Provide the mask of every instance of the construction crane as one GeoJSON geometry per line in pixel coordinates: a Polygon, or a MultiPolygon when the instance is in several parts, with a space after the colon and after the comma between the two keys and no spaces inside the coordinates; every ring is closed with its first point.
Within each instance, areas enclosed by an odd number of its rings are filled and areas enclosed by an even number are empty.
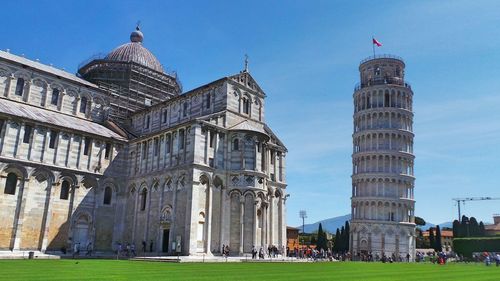
{"type": "Polygon", "coordinates": [[[468,197],[466,198],[453,198],[452,200],[456,201],[457,202],[458,210],[458,221],[462,220],[461,219],[461,209],[460,205],[463,204],[465,204],[465,201],[471,201],[490,200],[500,200],[500,198],[484,197],[468,197]]]}

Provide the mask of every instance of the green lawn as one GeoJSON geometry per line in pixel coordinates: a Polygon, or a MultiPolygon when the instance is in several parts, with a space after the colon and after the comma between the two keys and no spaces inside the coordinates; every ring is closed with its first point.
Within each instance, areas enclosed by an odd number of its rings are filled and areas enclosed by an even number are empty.
{"type": "Polygon", "coordinates": [[[483,264],[450,264],[443,266],[428,264],[402,263],[398,264],[364,263],[353,262],[349,263],[209,263],[174,263],[115,260],[0,260],[0,280],[143,280],[257,280],[261,281],[292,280],[434,280],[442,281],[447,280],[500,280],[500,268],[494,265],[487,267],[483,264]]]}

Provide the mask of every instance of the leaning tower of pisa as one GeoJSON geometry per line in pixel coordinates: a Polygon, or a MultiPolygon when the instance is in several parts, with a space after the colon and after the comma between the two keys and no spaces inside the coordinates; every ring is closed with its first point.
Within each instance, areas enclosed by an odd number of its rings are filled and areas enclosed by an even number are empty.
{"type": "Polygon", "coordinates": [[[390,55],[378,55],[361,61],[359,68],[360,74],[360,83],[356,85],[353,96],[354,104],[353,162],[351,212],[350,250],[354,258],[363,258],[370,254],[375,258],[385,256],[406,259],[409,254],[412,261],[415,255],[414,192],[414,166],[413,143],[414,135],[412,131],[413,118],[412,105],[413,94],[410,84],[405,81],[404,74],[405,64],[401,58],[390,55]]]}

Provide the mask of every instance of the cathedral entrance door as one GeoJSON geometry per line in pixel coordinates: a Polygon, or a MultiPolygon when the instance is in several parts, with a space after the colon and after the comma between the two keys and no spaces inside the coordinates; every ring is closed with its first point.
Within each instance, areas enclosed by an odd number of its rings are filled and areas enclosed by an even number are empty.
{"type": "Polygon", "coordinates": [[[74,242],[76,243],[80,243],[80,247],[86,247],[88,242],[88,226],[86,225],[77,225],[74,230],[73,239],[74,242]]]}
{"type": "Polygon", "coordinates": [[[73,227],[73,242],[76,243],[80,243],[80,247],[86,247],[89,241],[89,228],[90,230],[89,223],[89,218],[85,215],[80,215],[76,221],[73,227]]]}
{"type": "Polygon", "coordinates": [[[163,229],[163,233],[162,246],[162,252],[168,252],[169,240],[169,234],[170,230],[168,229],[163,229]]]}

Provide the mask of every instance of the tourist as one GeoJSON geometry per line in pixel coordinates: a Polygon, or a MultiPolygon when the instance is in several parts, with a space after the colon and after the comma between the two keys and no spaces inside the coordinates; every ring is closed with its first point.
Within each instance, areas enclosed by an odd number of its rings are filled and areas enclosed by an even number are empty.
{"type": "Polygon", "coordinates": [[[495,261],[496,259],[496,265],[497,267],[500,266],[500,253],[497,253],[496,256],[495,261]]]}
{"type": "Polygon", "coordinates": [[[225,246],[226,245],[222,244],[221,250],[221,254],[224,258],[225,256],[225,246]]]}
{"type": "Polygon", "coordinates": [[[257,250],[256,250],[255,246],[252,246],[252,259],[256,259],[257,254],[257,250]]]}
{"type": "Polygon", "coordinates": [[[489,255],[487,253],[485,259],[485,264],[486,266],[490,266],[491,262],[491,259],[489,255]]]}
{"type": "Polygon", "coordinates": [[[117,255],[117,259],[118,259],[122,251],[122,245],[119,241],[118,244],[117,255]]]}
{"type": "Polygon", "coordinates": [[[145,240],[143,240],[142,243],[142,252],[145,253],[146,251],[146,244],[147,244],[145,240]]]}
{"type": "Polygon", "coordinates": [[[264,251],[262,247],[261,247],[259,251],[259,259],[264,259],[264,251]]]}
{"type": "Polygon", "coordinates": [[[150,243],[150,252],[153,252],[153,240],[151,240],[150,243]]]}
{"type": "Polygon", "coordinates": [[[86,249],[87,251],[86,256],[91,256],[92,254],[92,244],[90,241],[87,245],[86,249]]]}
{"type": "Polygon", "coordinates": [[[132,258],[133,257],[135,257],[136,256],[135,243],[132,243],[130,247],[131,251],[132,258]]]}
{"type": "Polygon", "coordinates": [[[73,251],[73,257],[74,259],[76,255],[79,255],[80,247],[79,243],[78,242],[74,244],[73,251]]]}

